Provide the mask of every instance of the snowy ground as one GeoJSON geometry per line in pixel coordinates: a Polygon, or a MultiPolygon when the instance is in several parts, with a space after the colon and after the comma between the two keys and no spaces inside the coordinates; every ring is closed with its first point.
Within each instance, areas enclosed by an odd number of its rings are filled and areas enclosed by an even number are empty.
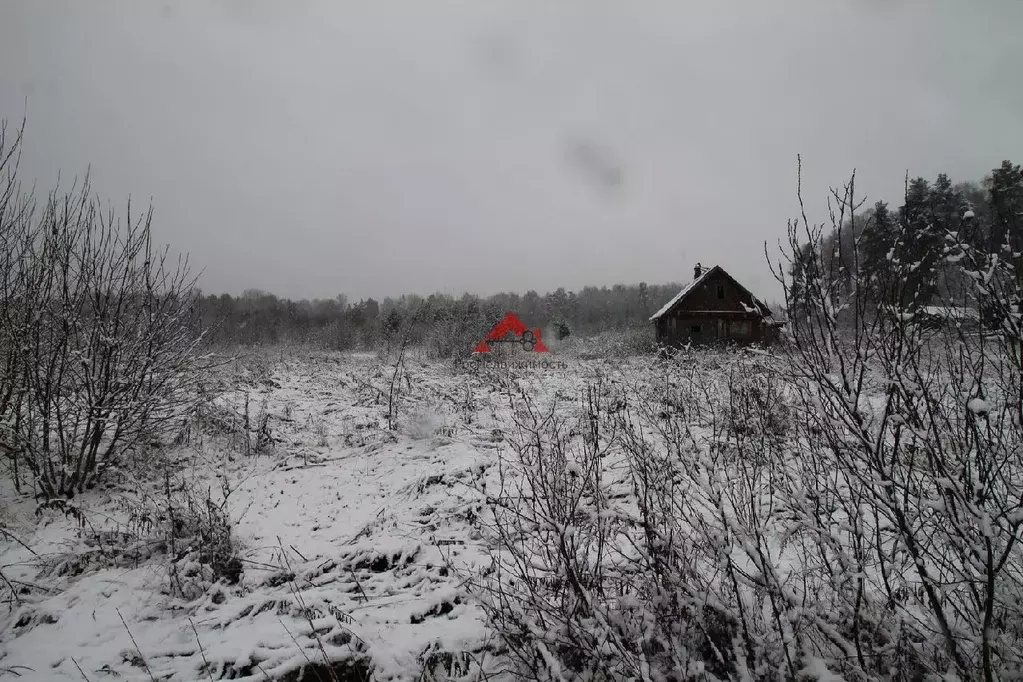
{"type": "MultiPolygon", "coordinates": [[[[487,663],[481,618],[456,575],[485,561],[476,520],[480,505],[477,489],[512,427],[503,372],[476,372],[410,357],[396,384],[396,424],[387,428],[393,364],[370,355],[308,357],[274,352],[240,365],[230,375],[233,389],[210,409],[238,417],[248,411],[251,431],[265,423],[272,440],[256,453],[236,435],[195,430],[188,444],[173,449],[177,477],[198,489],[229,491],[228,508],[244,573],[237,584],[211,583],[182,547],[172,580],[166,553],[140,551],[145,526],[137,510],[164,492],[162,482],[121,480],[114,491],[94,491],[72,502],[85,512],[86,525],[54,509],[35,517],[36,502],[4,485],[0,517],[9,537],[0,537],[0,571],[18,595],[0,610],[0,678],[28,680],[116,680],[293,679],[306,667],[306,680],[325,658],[350,662],[334,672],[341,679],[388,679],[423,679],[424,670],[462,672],[487,663]],[[181,587],[182,576],[191,588],[172,594],[169,585],[181,587]]],[[[629,364],[574,361],[567,368],[515,371],[516,381],[540,403],[558,398],[570,405],[594,370],[620,371],[629,364]]]]}

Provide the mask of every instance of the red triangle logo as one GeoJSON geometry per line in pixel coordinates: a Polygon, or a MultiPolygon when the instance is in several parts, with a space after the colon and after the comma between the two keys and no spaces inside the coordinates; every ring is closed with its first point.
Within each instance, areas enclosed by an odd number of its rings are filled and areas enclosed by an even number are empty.
{"type": "MultiPolygon", "coordinates": [[[[515,313],[509,311],[475,347],[473,352],[491,352],[493,348],[486,342],[491,341],[503,341],[509,332],[520,338],[529,330],[515,313]]],[[[549,352],[548,347],[542,342],[540,328],[531,330],[535,340],[533,352],[549,352]]]]}

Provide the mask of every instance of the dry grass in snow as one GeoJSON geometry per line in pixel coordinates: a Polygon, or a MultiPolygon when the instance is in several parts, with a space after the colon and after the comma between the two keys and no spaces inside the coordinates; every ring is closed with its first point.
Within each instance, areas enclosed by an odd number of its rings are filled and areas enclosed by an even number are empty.
{"type": "MultiPolygon", "coordinates": [[[[23,680],[89,679],[244,680],[287,679],[304,667],[310,675],[325,659],[346,661],[333,673],[340,678],[417,679],[429,669],[458,676],[487,665],[482,618],[457,575],[482,563],[479,489],[510,429],[506,374],[479,374],[409,358],[397,392],[396,429],[387,430],[388,395],[394,366],[373,356],[299,355],[271,352],[229,365],[218,379],[229,389],[183,432],[182,444],[168,447],[173,463],[166,472],[124,472],[104,490],[92,491],[67,503],[82,513],[48,509],[37,519],[34,500],[5,491],[0,569],[15,591],[1,617],[0,669],[23,680]],[[166,509],[186,518],[190,506],[200,511],[222,507],[230,523],[231,552],[240,565],[222,557],[216,574],[185,538],[168,543],[166,509]]],[[[523,373],[518,381],[542,401],[572,394],[585,382],[588,367],[576,362],[569,371],[523,373]]]]}

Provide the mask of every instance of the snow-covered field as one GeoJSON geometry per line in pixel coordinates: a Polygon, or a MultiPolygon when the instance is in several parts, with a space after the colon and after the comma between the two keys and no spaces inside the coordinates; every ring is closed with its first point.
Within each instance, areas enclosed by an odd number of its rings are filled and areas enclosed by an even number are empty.
{"type": "Polygon", "coordinates": [[[761,351],[692,352],[668,363],[611,349],[565,348],[542,370],[427,361],[415,351],[403,358],[267,350],[227,363],[209,378],[210,398],[172,442],[108,475],[104,485],[61,506],[45,505],[3,483],[0,531],[0,678],[31,680],[508,680],[536,665],[534,679],[553,679],[591,659],[615,680],[655,666],[697,679],[740,679],[746,660],[777,670],[776,679],[830,679],[835,670],[853,671],[849,679],[918,679],[951,665],[943,626],[965,645],[954,664],[962,671],[1019,669],[1023,502],[1018,501],[1019,438],[1017,375],[1000,355],[987,362],[983,402],[965,372],[940,382],[930,365],[885,397],[890,375],[864,369],[854,412],[831,373],[820,371],[813,385],[801,384],[784,358],[761,351]],[[988,615],[998,624],[985,643],[974,556],[991,556],[988,615]],[[970,477],[977,460],[1000,474],[987,478],[981,497],[970,477]]]}
{"type": "Polygon", "coordinates": [[[176,462],[167,476],[120,473],[108,487],[70,501],[83,516],[52,509],[36,515],[37,501],[4,483],[0,520],[9,533],[0,539],[0,571],[15,595],[0,613],[0,675],[25,680],[117,680],[297,679],[302,668],[310,680],[324,659],[349,661],[333,671],[341,679],[395,679],[422,679],[426,670],[487,668],[482,617],[457,576],[485,561],[477,519],[482,507],[478,491],[511,427],[508,379],[541,404],[557,398],[569,406],[596,371],[628,372],[649,364],[649,359],[609,362],[572,360],[566,368],[481,372],[409,356],[392,390],[394,362],[367,355],[312,355],[273,352],[225,367],[227,390],[210,403],[209,418],[160,455],[176,462]],[[201,499],[205,493],[219,503],[226,497],[236,555],[242,560],[240,581],[214,581],[191,547],[169,547],[157,531],[162,500],[201,499]],[[225,422],[244,423],[247,414],[248,431],[230,429],[225,422]],[[389,429],[388,404],[395,404],[389,429]]]}

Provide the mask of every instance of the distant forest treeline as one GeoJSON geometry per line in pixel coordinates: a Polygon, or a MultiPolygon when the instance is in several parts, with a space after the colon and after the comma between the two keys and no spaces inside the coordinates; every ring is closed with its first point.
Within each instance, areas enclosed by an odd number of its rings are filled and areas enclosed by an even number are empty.
{"type": "MultiPolygon", "coordinates": [[[[587,336],[606,331],[645,327],[649,316],[679,291],[683,284],[639,285],[588,286],[575,293],[562,288],[543,295],[531,290],[525,294],[502,293],[486,297],[465,294],[459,297],[441,294],[350,301],[345,297],[294,301],[252,288],[241,295],[206,295],[199,298],[203,321],[214,344],[271,345],[285,343],[307,344],[330,350],[384,350],[407,336],[411,343],[427,346],[436,356],[448,357],[468,351],[506,312],[515,311],[528,326],[541,328],[548,337],[587,336]]],[[[813,253],[805,245],[793,256],[788,307],[768,302],[777,313],[792,315],[802,305],[800,285],[806,267],[824,267],[850,290],[859,285],[857,293],[874,301],[909,307],[965,299],[965,282],[957,281],[946,244],[951,234],[989,253],[1017,254],[1023,250],[1023,170],[1007,160],[980,182],[955,183],[944,173],[931,182],[921,177],[908,181],[902,205],[893,210],[883,200],[861,211],[820,242],[822,253],[813,253]],[[913,263],[910,276],[894,283],[888,275],[897,263],[913,263]]]]}
{"type": "Polygon", "coordinates": [[[585,336],[609,330],[633,328],[646,325],[649,316],[681,289],[681,284],[650,285],[643,283],[608,287],[585,287],[576,293],[562,288],[544,295],[529,290],[526,294],[502,293],[486,297],[467,294],[457,297],[437,293],[426,297],[411,294],[378,302],[372,298],[353,303],[342,297],[295,301],[258,290],[248,290],[238,297],[227,294],[201,297],[203,322],[210,328],[210,340],[217,345],[299,343],[332,350],[382,349],[399,342],[408,332],[410,343],[427,344],[434,353],[444,358],[467,351],[509,311],[515,312],[528,326],[541,328],[548,337],[585,336]]]}

